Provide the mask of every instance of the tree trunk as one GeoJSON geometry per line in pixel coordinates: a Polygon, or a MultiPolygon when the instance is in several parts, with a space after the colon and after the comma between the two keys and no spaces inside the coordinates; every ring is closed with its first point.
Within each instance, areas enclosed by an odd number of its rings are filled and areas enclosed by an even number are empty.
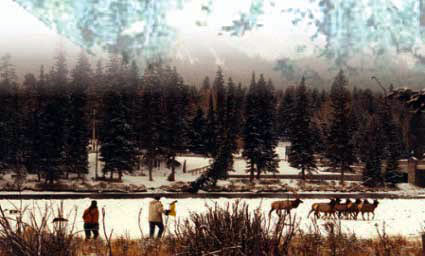
{"type": "Polygon", "coordinates": [[[341,167],[341,185],[344,184],[344,175],[345,167],[341,167]]]}
{"type": "Polygon", "coordinates": [[[140,156],[138,156],[137,167],[138,172],[141,168],[141,160],[140,156]]]}
{"type": "Polygon", "coordinates": [[[254,179],[254,165],[251,165],[250,168],[250,181],[252,182],[254,179]]]}
{"type": "Polygon", "coordinates": [[[118,172],[119,176],[119,181],[123,180],[122,179],[122,175],[123,177],[122,172],[123,171],[120,171],[118,172]]]}
{"type": "Polygon", "coordinates": [[[110,173],[110,180],[113,181],[113,171],[111,168],[110,173]]]}
{"type": "Polygon", "coordinates": [[[149,172],[149,181],[153,181],[152,173],[153,165],[153,160],[149,160],[148,168],[149,172]]]}
{"type": "Polygon", "coordinates": [[[305,180],[305,169],[303,168],[302,167],[301,172],[302,180],[305,180]]]}
{"type": "Polygon", "coordinates": [[[171,181],[175,181],[175,166],[174,164],[175,160],[175,156],[173,156],[171,160],[172,160],[171,167],[171,173],[168,180],[171,181]]]}
{"type": "Polygon", "coordinates": [[[257,167],[257,173],[256,178],[259,180],[260,179],[261,169],[257,167]]]}
{"type": "Polygon", "coordinates": [[[182,168],[182,172],[185,173],[186,173],[186,160],[184,160],[183,167],[182,168]]]}

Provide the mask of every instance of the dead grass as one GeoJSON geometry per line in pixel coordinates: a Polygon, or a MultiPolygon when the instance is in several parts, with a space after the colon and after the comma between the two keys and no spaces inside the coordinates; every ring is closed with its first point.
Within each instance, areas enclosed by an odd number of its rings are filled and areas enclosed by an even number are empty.
{"type": "MultiPolygon", "coordinates": [[[[334,237],[323,234],[319,236],[309,232],[296,235],[292,240],[287,255],[319,256],[421,256],[421,242],[418,240],[409,240],[402,237],[390,237],[389,241],[392,245],[392,250],[385,250],[383,243],[378,239],[359,239],[352,235],[346,235],[342,237],[334,237]]],[[[168,237],[161,241],[148,239],[142,240],[133,240],[123,237],[113,241],[113,256],[160,256],[189,255],[180,253],[174,250],[182,245],[175,245],[168,237]]],[[[106,244],[101,241],[97,242],[96,250],[89,250],[87,242],[80,240],[77,255],[89,255],[89,253],[97,253],[94,255],[105,255],[106,248],[106,244]]],[[[211,254],[214,255],[230,255],[225,253],[211,254]]],[[[209,252],[205,251],[205,255],[209,252]]]]}

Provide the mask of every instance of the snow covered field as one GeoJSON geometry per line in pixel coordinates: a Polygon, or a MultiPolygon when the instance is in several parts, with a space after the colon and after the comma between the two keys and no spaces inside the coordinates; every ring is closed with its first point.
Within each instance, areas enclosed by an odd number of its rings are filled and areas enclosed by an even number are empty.
{"type": "MultiPolygon", "coordinates": [[[[147,169],[143,171],[144,176],[141,176],[137,173],[133,175],[125,174],[123,177],[123,184],[131,184],[138,185],[142,184],[146,186],[146,188],[153,190],[162,186],[171,184],[167,180],[167,178],[170,173],[170,168],[169,170],[163,162],[160,167],[153,170],[153,181],[149,181],[147,169]]],[[[182,165],[176,168],[176,181],[189,182],[194,180],[199,176],[199,172],[195,175],[188,173],[182,173],[183,162],[186,161],[186,170],[188,171],[207,166],[211,163],[212,159],[206,157],[192,156],[181,156],[176,158],[182,165]]],[[[276,152],[280,161],[278,168],[278,174],[288,174],[295,175],[301,173],[298,169],[291,167],[287,161],[285,161],[285,150],[289,143],[285,142],[281,142],[276,148],[276,152]]],[[[241,158],[240,154],[235,156],[233,169],[236,171],[229,174],[247,174],[247,164],[245,160],[241,158]]],[[[89,174],[86,176],[89,182],[95,177],[95,154],[92,152],[89,156],[89,174]]],[[[317,173],[320,174],[336,174],[322,171],[326,168],[318,168],[317,173]]],[[[295,180],[282,180],[282,182],[290,185],[296,182],[295,180]]],[[[101,175],[101,171],[103,164],[100,160],[99,162],[98,169],[98,174],[101,175]]]]}
{"type": "MultiPolygon", "coordinates": [[[[425,225],[425,200],[396,200],[386,199],[381,201],[375,212],[375,220],[368,221],[358,220],[341,220],[343,231],[350,232],[355,232],[357,236],[364,238],[375,237],[377,234],[375,224],[381,230],[385,221],[386,232],[390,235],[402,235],[408,237],[417,237],[425,225]]],[[[98,200],[99,208],[105,207],[106,213],[106,227],[108,234],[112,228],[114,236],[129,234],[133,238],[141,237],[138,226],[138,214],[141,207],[142,209],[142,223],[144,235],[148,235],[148,225],[147,220],[148,204],[151,199],[143,199],[139,200],[133,199],[121,200],[98,200]]],[[[206,210],[205,204],[211,206],[216,202],[220,205],[224,205],[235,201],[235,199],[222,199],[179,199],[177,205],[177,219],[183,220],[188,217],[190,212],[202,212],[206,210]]],[[[89,206],[91,199],[84,199],[80,200],[63,200],[65,213],[70,213],[77,208],[76,225],[76,229],[81,230],[83,226],[82,217],[82,213],[85,208],[89,206]]],[[[306,218],[313,202],[326,202],[329,200],[305,200],[295,212],[301,221],[301,228],[307,231],[311,224],[311,220],[306,218]]],[[[270,203],[276,199],[243,199],[242,202],[247,202],[252,210],[261,205],[262,212],[267,215],[270,208],[270,203]]],[[[36,210],[36,214],[40,214],[37,205],[43,209],[45,204],[51,204],[56,208],[61,202],[57,200],[40,200],[36,201],[26,200],[21,202],[36,210]]],[[[14,204],[19,206],[19,201],[11,201],[1,200],[0,203],[3,209],[12,209],[14,204]]],[[[175,217],[169,217],[168,228],[172,230],[176,222],[175,217]]],[[[161,200],[166,208],[173,199],[167,199],[165,198],[161,200]]],[[[323,224],[324,220],[318,220],[319,225],[323,224]]],[[[273,220],[276,221],[277,215],[273,214],[273,220]]],[[[54,218],[54,214],[50,215],[50,219],[54,218]]],[[[101,227],[101,233],[103,237],[103,227],[101,227]]],[[[74,217],[67,217],[72,220],[74,217]]]]}
{"type": "MultiPolygon", "coordinates": [[[[191,155],[179,156],[175,159],[182,164],[174,170],[176,171],[175,179],[177,183],[169,182],[167,179],[171,171],[163,161],[160,166],[153,169],[153,181],[149,181],[148,172],[143,166],[141,170],[136,171],[132,174],[124,173],[121,183],[111,183],[99,181],[95,181],[96,173],[96,153],[89,153],[89,173],[84,175],[85,180],[76,179],[75,173],[70,175],[71,179],[65,180],[61,180],[63,190],[80,191],[122,191],[139,192],[143,191],[154,192],[177,191],[188,182],[194,181],[200,174],[199,172],[193,173],[189,171],[211,165],[212,159],[206,157],[191,155]],[[186,173],[183,173],[183,166],[186,162],[186,173]]],[[[279,160],[278,174],[283,174],[296,175],[300,173],[298,169],[291,167],[285,159],[285,150],[288,143],[282,142],[276,148],[276,152],[279,160]]],[[[0,175],[0,189],[7,191],[14,191],[18,189],[17,183],[13,177],[13,173],[9,172],[0,175]]],[[[38,181],[36,175],[32,174],[28,174],[25,181],[20,189],[34,191],[42,191],[43,188],[38,181]]],[[[247,174],[247,164],[240,154],[234,156],[234,171],[229,174],[247,174]]],[[[287,185],[294,188],[298,188],[298,180],[294,179],[281,179],[277,185],[287,185]]],[[[98,176],[102,176],[103,162],[99,160],[97,167],[98,176]]],[[[336,174],[322,171],[326,168],[321,167],[317,171],[318,174],[336,174]]],[[[229,181],[219,181],[218,185],[224,187],[230,184],[229,181]]],[[[264,188],[264,184],[260,184],[255,188],[249,188],[252,190],[257,191],[264,188]]],[[[233,180],[234,184],[241,185],[241,180],[233,180]]],[[[355,186],[358,183],[354,182],[355,186]]]]}

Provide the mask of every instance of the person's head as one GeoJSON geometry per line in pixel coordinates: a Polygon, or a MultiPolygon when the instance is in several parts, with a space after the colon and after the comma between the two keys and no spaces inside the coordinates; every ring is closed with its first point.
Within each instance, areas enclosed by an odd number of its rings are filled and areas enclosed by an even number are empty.
{"type": "Polygon", "coordinates": [[[93,200],[91,203],[90,208],[97,208],[97,201],[93,200]]]}
{"type": "Polygon", "coordinates": [[[159,195],[155,195],[154,198],[155,200],[159,201],[161,197],[159,195]]]}

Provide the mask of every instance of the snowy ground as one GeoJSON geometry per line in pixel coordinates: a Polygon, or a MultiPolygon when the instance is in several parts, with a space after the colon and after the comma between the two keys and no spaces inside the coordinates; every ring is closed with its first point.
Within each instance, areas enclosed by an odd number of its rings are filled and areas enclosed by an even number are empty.
{"type": "MultiPolygon", "coordinates": [[[[142,184],[148,188],[154,189],[164,185],[170,184],[167,178],[170,173],[170,169],[166,167],[165,163],[161,163],[160,168],[154,168],[153,173],[153,181],[149,181],[148,170],[142,170],[141,172],[137,172],[133,175],[129,174],[123,176],[123,184],[133,184],[138,185],[142,184]],[[144,176],[140,176],[141,173],[144,176]]],[[[176,176],[176,181],[180,181],[187,182],[192,181],[197,178],[199,174],[197,176],[187,172],[184,174],[182,170],[184,161],[186,161],[186,170],[190,170],[206,166],[210,164],[210,158],[195,157],[189,156],[185,156],[183,157],[176,157],[176,160],[180,162],[181,166],[175,168],[176,176]]],[[[94,179],[95,175],[95,154],[91,153],[89,156],[89,174],[87,175],[87,179],[90,180],[94,179]]],[[[101,171],[103,163],[99,161],[98,171],[98,175],[101,176],[101,171]]]]}
{"type": "MultiPolygon", "coordinates": [[[[375,212],[375,220],[368,221],[356,220],[342,220],[341,222],[343,231],[350,232],[355,232],[357,236],[364,238],[375,237],[377,234],[375,224],[381,231],[384,224],[387,234],[392,235],[401,235],[411,238],[417,237],[424,227],[425,211],[425,200],[396,200],[386,199],[381,201],[375,212]]],[[[112,228],[115,237],[121,235],[127,234],[134,238],[140,237],[138,225],[138,214],[140,209],[142,209],[142,224],[144,235],[148,234],[148,227],[147,218],[148,204],[151,199],[145,199],[137,200],[133,199],[125,200],[98,200],[99,209],[105,207],[106,213],[106,228],[109,233],[112,228]]],[[[188,217],[190,212],[202,212],[206,210],[205,205],[213,206],[216,201],[219,205],[223,205],[234,202],[237,199],[221,199],[179,199],[177,205],[177,220],[182,220],[188,217]]],[[[76,229],[81,230],[83,225],[82,218],[82,212],[90,203],[91,199],[83,199],[81,200],[63,200],[65,213],[70,213],[77,208],[76,223],[76,229]]],[[[301,228],[307,231],[311,224],[311,220],[306,218],[313,202],[326,202],[329,200],[305,200],[295,212],[300,221],[301,228]]],[[[265,215],[270,210],[270,203],[276,199],[243,199],[242,202],[247,202],[252,210],[260,206],[265,215]]],[[[23,206],[27,205],[38,213],[38,206],[43,208],[45,204],[50,204],[56,207],[61,203],[57,200],[40,200],[36,201],[28,200],[22,201],[23,206]]],[[[20,201],[11,201],[1,200],[0,203],[3,209],[9,209],[13,208],[13,204],[19,207],[20,201]]],[[[170,217],[168,227],[172,230],[176,222],[175,217],[170,217]]],[[[161,200],[166,208],[173,199],[164,199],[161,200]]],[[[318,221],[320,227],[324,223],[323,219],[318,221]]],[[[50,216],[50,220],[54,218],[54,214],[50,216]]],[[[103,237],[103,228],[101,227],[101,233],[103,237]]],[[[275,221],[277,217],[274,215],[273,220],[275,221]]],[[[72,215],[69,219],[74,219],[72,215]]]]}
{"type": "MultiPolygon", "coordinates": [[[[276,148],[276,152],[278,156],[279,161],[279,165],[277,171],[279,172],[276,174],[285,174],[289,175],[296,174],[294,175],[299,174],[300,170],[290,166],[289,163],[286,158],[286,146],[290,146],[290,143],[286,142],[280,142],[276,148]]],[[[245,160],[243,159],[239,159],[241,158],[241,154],[239,154],[234,160],[234,170],[236,171],[231,174],[247,174],[246,169],[247,171],[247,164],[245,160]]],[[[317,174],[336,174],[334,173],[325,172],[323,171],[327,168],[319,167],[317,171],[317,174]]]]}
{"type": "MultiPolygon", "coordinates": [[[[167,178],[171,171],[166,167],[165,163],[161,163],[160,167],[153,169],[153,181],[149,181],[148,171],[143,169],[136,171],[132,174],[125,173],[121,183],[114,183],[98,181],[94,181],[96,166],[96,153],[89,153],[89,172],[85,177],[84,181],[77,179],[63,180],[60,189],[70,191],[100,191],[153,192],[168,192],[179,191],[190,182],[196,179],[201,173],[191,173],[190,170],[205,167],[211,164],[212,159],[198,156],[181,156],[176,158],[181,164],[176,170],[175,183],[169,182],[167,178]],[[186,168],[187,172],[183,173],[183,162],[186,162],[186,168]]],[[[310,184],[305,184],[295,179],[282,179],[278,180],[273,184],[268,180],[264,179],[257,181],[255,185],[247,184],[247,179],[243,180],[239,179],[232,179],[218,182],[218,191],[254,192],[263,191],[290,191],[294,190],[303,191],[326,191],[330,192],[339,191],[357,191],[362,189],[358,182],[346,182],[345,187],[338,186],[337,181],[324,181],[320,183],[310,184]]],[[[288,144],[283,142],[279,144],[276,150],[279,160],[278,174],[290,174],[294,175],[299,174],[299,170],[289,166],[289,164],[285,159],[285,149],[288,144]]],[[[0,177],[0,189],[7,191],[13,191],[17,189],[16,184],[11,173],[6,173],[0,177]]],[[[42,191],[44,188],[39,184],[35,175],[27,175],[26,179],[21,189],[32,191],[42,191]]],[[[247,165],[245,160],[240,155],[235,155],[234,164],[234,171],[230,174],[246,174],[247,165]]],[[[407,193],[415,195],[422,192],[407,187],[402,189],[407,193]]],[[[102,171],[103,163],[98,161],[97,171],[98,176],[102,176],[102,171]]],[[[319,174],[335,174],[323,171],[326,168],[320,167],[317,172],[319,174]]],[[[72,178],[77,175],[70,174],[72,178]]]]}
{"type": "MultiPolygon", "coordinates": [[[[144,176],[139,176],[140,172],[133,175],[123,175],[123,184],[133,184],[138,185],[143,184],[149,189],[159,188],[161,186],[170,184],[167,180],[170,171],[163,162],[161,166],[153,170],[154,181],[149,181],[147,170],[142,171],[144,176]]],[[[176,181],[189,182],[194,180],[200,175],[198,174],[194,175],[188,172],[183,174],[182,170],[184,161],[186,161],[186,170],[188,171],[207,166],[211,163],[212,159],[204,157],[188,156],[182,156],[175,159],[183,165],[176,168],[176,181]]],[[[299,174],[300,170],[289,166],[289,163],[285,159],[285,147],[289,145],[289,143],[280,143],[276,149],[276,153],[278,154],[278,159],[280,160],[278,170],[278,174],[299,174]]],[[[241,155],[235,155],[234,164],[234,170],[236,170],[230,174],[246,174],[247,164],[244,159],[240,159],[241,155]]],[[[93,153],[89,155],[89,174],[87,175],[88,181],[95,177],[95,154],[93,153]]],[[[282,180],[282,183],[285,183],[289,185],[293,185],[297,182],[294,180],[282,180]]],[[[335,173],[324,172],[323,168],[319,168],[317,174],[333,174],[335,173]]],[[[100,176],[102,163],[99,161],[98,172],[100,176]]]]}

